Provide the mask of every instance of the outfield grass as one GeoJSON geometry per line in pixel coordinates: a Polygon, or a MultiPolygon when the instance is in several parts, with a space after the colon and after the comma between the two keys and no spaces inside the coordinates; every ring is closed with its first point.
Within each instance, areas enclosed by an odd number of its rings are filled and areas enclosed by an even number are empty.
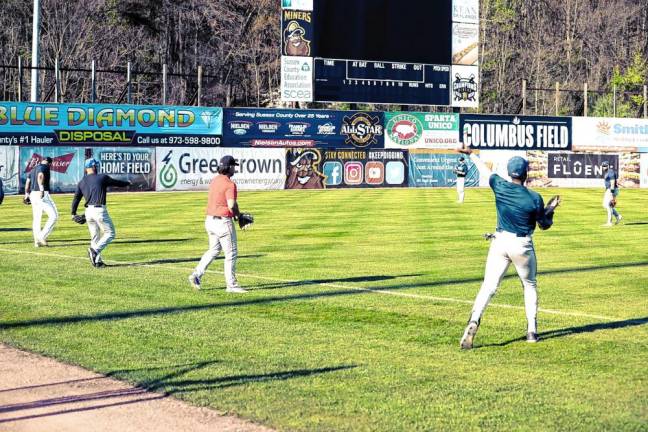
{"type": "MultiPolygon", "coordinates": [[[[648,430],[648,191],[624,190],[618,205],[627,223],[606,229],[601,190],[561,190],[564,200],[553,229],[535,235],[539,264],[539,331],[543,341],[533,346],[521,340],[526,330],[521,286],[514,276],[506,279],[484,317],[474,350],[462,353],[457,346],[481,281],[488,244],[480,235],[493,229],[496,214],[490,190],[468,190],[466,204],[456,205],[454,190],[367,190],[243,192],[240,197],[241,208],[255,213],[255,228],[239,234],[239,280],[250,292],[244,295],[226,294],[223,289],[222,260],[214,261],[199,293],[190,288],[186,278],[208,244],[203,226],[204,193],[110,195],[110,211],[117,229],[117,239],[103,255],[111,267],[93,270],[86,259],[87,229],[68,221],[70,196],[54,197],[62,215],[48,248],[33,249],[30,228],[30,209],[11,196],[0,208],[0,341],[174,395],[195,405],[212,407],[282,430],[314,431],[513,430],[648,430]]],[[[557,191],[545,190],[545,198],[557,191]]]]}

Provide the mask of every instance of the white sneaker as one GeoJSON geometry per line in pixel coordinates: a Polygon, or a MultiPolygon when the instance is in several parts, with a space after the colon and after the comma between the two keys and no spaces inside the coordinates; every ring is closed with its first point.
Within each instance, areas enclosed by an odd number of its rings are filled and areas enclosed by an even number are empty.
{"type": "Polygon", "coordinates": [[[245,293],[249,292],[247,290],[240,287],[228,287],[226,290],[226,292],[233,293],[245,293]]]}

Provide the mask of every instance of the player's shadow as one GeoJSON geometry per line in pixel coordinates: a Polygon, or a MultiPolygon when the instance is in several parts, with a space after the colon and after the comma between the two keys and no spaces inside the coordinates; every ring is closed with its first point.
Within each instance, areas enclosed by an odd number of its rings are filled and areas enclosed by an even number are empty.
{"type": "Polygon", "coordinates": [[[22,403],[0,406],[0,413],[23,412],[23,416],[0,419],[0,423],[41,418],[69,413],[90,411],[123,405],[145,402],[163,398],[170,395],[213,389],[220,389],[263,382],[295,379],[356,368],[356,365],[345,365],[307,369],[296,369],[257,374],[245,374],[199,379],[188,379],[183,377],[190,373],[194,375],[198,371],[220,361],[213,360],[193,364],[112,371],[100,377],[68,381],[3,390],[5,392],[28,390],[43,387],[74,384],[83,381],[94,381],[109,378],[114,378],[139,382],[136,387],[59,397],[55,397],[22,403]],[[140,374],[159,376],[146,380],[141,380],[140,374]],[[43,408],[56,407],[57,411],[42,413],[43,408]],[[69,404],[91,404],[83,407],[69,407],[69,404]],[[33,414],[24,413],[29,410],[40,410],[33,414]],[[121,400],[117,402],[110,402],[116,398],[121,400]]]}
{"type": "Polygon", "coordinates": [[[0,232],[28,232],[32,230],[29,228],[0,228],[0,232]]]}
{"type": "MultiPolygon", "coordinates": [[[[147,266],[151,266],[165,264],[169,264],[186,263],[191,262],[198,263],[202,257],[195,257],[193,258],[177,258],[163,259],[139,262],[128,263],[124,263],[106,264],[106,267],[128,267],[147,266]]],[[[238,255],[237,259],[241,259],[258,258],[265,256],[265,254],[250,254],[248,255],[238,255]]],[[[223,260],[225,256],[221,255],[215,259],[218,260],[223,260]]]]}
{"type": "MultiPolygon", "coordinates": [[[[115,240],[110,244],[138,244],[161,243],[172,243],[190,241],[195,239],[192,238],[172,238],[168,239],[119,239],[115,240]]],[[[81,244],[86,245],[89,243],[89,239],[87,238],[85,239],[63,240],[52,240],[47,242],[51,245],[48,247],[64,247],[81,244]]]]}
{"type": "Polygon", "coordinates": [[[644,225],[648,225],[648,221],[640,221],[636,222],[631,222],[623,223],[623,225],[627,226],[644,225]]]}
{"type": "MultiPolygon", "coordinates": [[[[641,326],[648,324],[648,317],[644,317],[642,318],[638,318],[619,321],[597,323],[581,326],[564,328],[538,333],[541,341],[556,338],[564,337],[576,334],[586,333],[590,333],[602,330],[612,330],[624,328],[641,326]]],[[[526,337],[520,337],[499,343],[486,345],[482,345],[482,347],[502,347],[517,342],[525,341],[526,337]]]]}
{"type": "Polygon", "coordinates": [[[321,285],[341,283],[352,283],[375,282],[391,280],[400,278],[417,277],[424,276],[421,274],[406,274],[404,275],[378,275],[360,276],[341,278],[315,279],[281,282],[262,284],[258,284],[254,286],[254,290],[268,290],[311,285],[321,285]]]}

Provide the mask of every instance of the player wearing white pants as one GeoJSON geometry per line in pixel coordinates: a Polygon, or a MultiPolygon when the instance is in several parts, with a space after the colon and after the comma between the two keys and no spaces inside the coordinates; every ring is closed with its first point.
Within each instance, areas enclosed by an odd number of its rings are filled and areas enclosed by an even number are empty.
{"type": "Polygon", "coordinates": [[[457,175],[456,184],[457,191],[458,197],[458,202],[463,204],[465,195],[465,178],[467,174],[468,170],[464,157],[460,157],[459,162],[456,166],[453,172],[457,175]]]}
{"type": "Polygon", "coordinates": [[[213,178],[209,187],[205,226],[209,240],[209,248],[203,255],[199,263],[189,278],[190,284],[196,289],[201,289],[201,280],[210,265],[222,250],[225,254],[224,267],[224,272],[226,284],[226,291],[232,293],[244,293],[248,291],[239,286],[236,276],[236,262],[238,253],[237,238],[233,220],[241,215],[237,201],[237,186],[231,179],[238,164],[232,156],[226,155],[220,159],[218,167],[218,175],[213,178]]]}
{"type": "Polygon", "coordinates": [[[85,217],[91,237],[90,247],[87,251],[92,266],[97,268],[105,266],[100,254],[115,239],[115,228],[106,206],[107,198],[107,188],[111,186],[120,187],[130,186],[131,182],[114,179],[105,174],[97,174],[100,164],[96,159],[91,158],[85,161],[85,167],[86,175],[79,183],[73,199],[71,211],[74,219],[76,215],[81,198],[85,198],[85,217]]]}
{"type": "Polygon", "coordinates": [[[604,180],[606,189],[604,193],[602,204],[607,213],[607,223],[603,226],[612,226],[612,218],[615,217],[615,223],[619,224],[623,217],[621,215],[616,209],[616,201],[615,199],[618,194],[618,180],[617,175],[614,169],[610,167],[609,162],[605,161],[602,165],[603,170],[605,174],[604,180]]]}
{"type": "Polygon", "coordinates": [[[114,239],[116,235],[115,228],[108,212],[106,206],[101,206],[89,205],[85,211],[86,220],[91,238],[90,246],[96,253],[95,260],[95,264],[103,263],[101,257],[101,253],[114,239]]]}
{"type": "Polygon", "coordinates": [[[48,157],[41,161],[41,163],[34,167],[26,181],[25,188],[25,198],[29,197],[32,207],[33,221],[32,228],[35,247],[47,246],[47,239],[51,234],[58,219],[58,212],[55,204],[50,195],[50,166],[52,162],[52,158],[48,157]],[[43,212],[47,214],[47,222],[41,228],[43,212]]]}
{"type": "MultiPolygon", "coordinates": [[[[479,158],[471,154],[471,159],[482,173],[489,175],[489,183],[495,195],[497,214],[497,230],[491,244],[486,264],[484,280],[476,298],[466,329],[460,343],[461,349],[471,349],[484,312],[490,300],[497,290],[511,263],[515,267],[523,286],[527,324],[527,342],[538,342],[536,321],[538,305],[536,273],[537,275],[537,263],[532,236],[537,224],[542,230],[550,228],[553,223],[553,208],[545,210],[544,203],[540,195],[524,186],[528,172],[528,162],[520,157],[513,157],[508,164],[508,174],[512,178],[510,182],[491,172],[479,158]]],[[[462,149],[463,152],[471,153],[469,149],[462,149]]]]}

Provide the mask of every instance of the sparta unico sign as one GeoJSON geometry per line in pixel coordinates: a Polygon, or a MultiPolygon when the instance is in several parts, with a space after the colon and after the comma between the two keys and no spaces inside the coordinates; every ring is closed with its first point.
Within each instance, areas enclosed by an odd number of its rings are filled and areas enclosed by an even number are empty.
{"type": "Polygon", "coordinates": [[[357,113],[352,116],[345,116],[343,119],[343,124],[339,133],[347,136],[345,143],[360,147],[365,147],[377,143],[376,136],[382,136],[383,132],[383,127],[380,123],[379,117],[375,117],[365,113],[357,113]]]}

